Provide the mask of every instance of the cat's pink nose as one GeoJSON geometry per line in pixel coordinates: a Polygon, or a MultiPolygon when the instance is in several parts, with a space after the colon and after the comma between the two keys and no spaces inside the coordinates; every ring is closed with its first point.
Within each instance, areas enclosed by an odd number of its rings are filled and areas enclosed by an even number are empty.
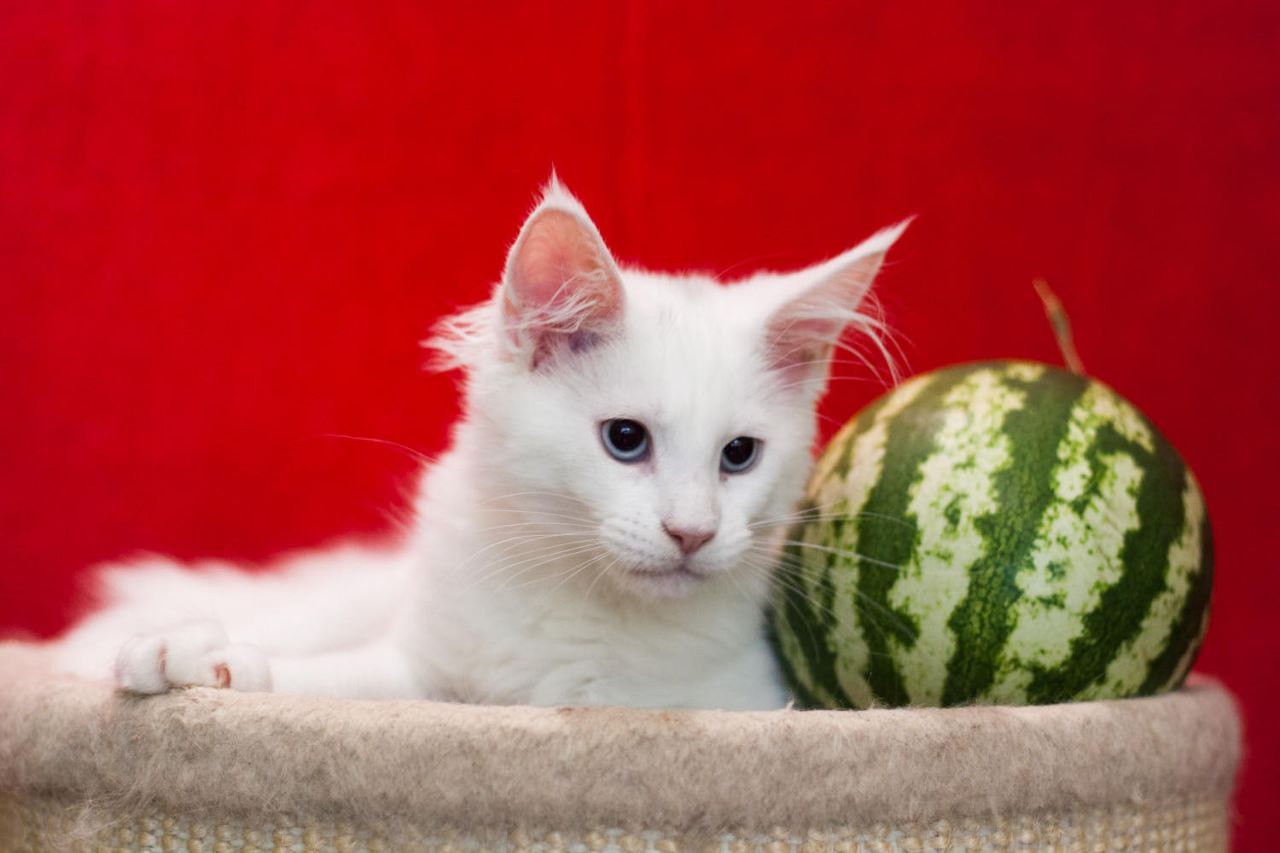
{"type": "Polygon", "coordinates": [[[675,526],[664,522],[663,529],[679,546],[682,552],[686,555],[692,554],[714,537],[715,533],[714,529],[675,526]]]}

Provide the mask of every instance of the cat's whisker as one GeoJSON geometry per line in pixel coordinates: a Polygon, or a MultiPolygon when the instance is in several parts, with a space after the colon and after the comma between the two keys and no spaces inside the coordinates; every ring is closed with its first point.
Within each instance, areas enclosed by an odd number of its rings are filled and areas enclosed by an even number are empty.
{"type": "Polygon", "coordinates": [[[595,541],[588,537],[578,537],[565,541],[550,542],[540,539],[510,544],[504,551],[491,557],[483,571],[473,575],[466,580],[473,585],[482,584],[513,570],[545,558],[553,560],[589,546],[595,541]]]}
{"type": "Polygon", "coordinates": [[[583,599],[584,603],[590,600],[591,593],[600,579],[610,573],[618,563],[621,558],[615,555],[613,559],[603,569],[597,570],[596,575],[588,586],[584,593],[583,599]]]}
{"type": "Polygon", "coordinates": [[[487,507],[480,512],[484,514],[500,514],[524,516],[536,521],[538,517],[574,522],[585,525],[596,525],[596,521],[588,517],[542,509],[509,507],[487,507]]]}
{"type": "Polygon", "coordinates": [[[485,548],[500,544],[504,546],[497,553],[491,555],[482,571],[467,578],[467,583],[472,586],[483,584],[513,565],[512,561],[530,559],[576,547],[584,542],[595,541],[594,537],[577,534],[555,537],[536,535],[511,537],[498,543],[493,543],[485,548]]]}
{"type": "MultiPolygon", "coordinates": [[[[892,620],[899,626],[896,635],[914,637],[914,629],[902,616],[892,609],[870,597],[855,586],[851,591],[857,596],[859,602],[865,607],[872,607],[879,611],[882,617],[892,620]]],[[[784,553],[778,556],[777,565],[779,569],[795,572],[804,572],[810,568],[804,562],[784,553]]],[[[787,575],[787,571],[781,571],[775,576],[780,584],[789,585],[813,604],[818,603],[810,591],[798,587],[787,575]]],[[[869,619],[877,625],[876,630],[882,634],[886,633],[874,614],[860,610],[869,619]]],[[[873,566],[870,568],[882,568],[882,566],[873,566]]]]}
{"type": "Polygon", "coordinates": [[[806,417],[811,417],[819,423],[840,426],[844,423],[833,416],[824,413],[808,406],[780,403],[776,405],[779,410],[801,412],[806,417]]]}
{"type": "Polygon", "coordinates": [[[841,504],[846,502],[847,498],[841,497],[834,500],[821,504],[808,504],[801,508],[797,508],[787,513],[777,516],[766,517],[765,521],[771,518],[775,518],[799,514],[813,510],[818,510],[827,509],[841,504]]]}
{"type": "Polygon", "coordinates": [[[732,571],[732,570],[728,572],[728,577],[734,585],[736,590],[744,597],[748,597],[747,591],[738,578],[738,572],[732,571]]]}
{"type": "MultiPolygon", "coordinates": [[[[813,518],[820,519],[824,516],[816,511],[817,507],[799,510],[791,512],[764,518],[748,523],[746,527],[750,530],[755,530],[774,527],[780,525],[813,518]]],[[[828,517],[836,516],[836,513],[830,513],[828,517]]],[[[832,502],[831,507],[841,502],[832,502]]]]}
{"type": "Polygon", "coordinates": [[[774,519],[768,519],[748,524],[748,529],[754,530],[775,528],[783,525],[803,522],[841,520],[846,520],[864,518],[872,518],[914,529],[918,526],[913,522],[907,519],[882,513],[867,511],[861,511],[853,513],[814,513],[810,511],[800,511],[789,516],[780,516],[774,519]]]}
{"type": "Polygon", "coordinates": [[[334,433],[320,433],[315,437],[340,439],[386,446],[400,451],[407,454],[428,466],[436,464],[437,459],[402,443],[387,439],[334,433]]]}
{"type": "Polygon", "coordinates": [[[526,490],[524,491],[512,492],[495,495],[480,499],[476,502],[481,506],[520,497],[549,497],[558,500],[569,500],[584,506],[591,507],[587,501],[570,494],[545,490],[526,490]]]}
{"type": "Polygon", "coordinates": [[[581,574],[593,565],[609,556],[608,551],[603,551],[589,559],[581,562],[574,568],[565,572],[564,576],[557,585],[544,594],[542,600],[544,602],[549,599],[552,595],[566,584],[581,574]]]}
{"type": "Polygon", "coordinates": [[[595,566],[595,575],[590,584],[586,585],[586,589],[582,596],[582,603],[590,601],[592,591],[604,575],[609,573],[618,562],[618,557],[606,548],[601,548],[599,555],[593,556],[584,569],[595,566]],[[612,556],[607,566],[599,567],[600,562],[612,556]]]}
{"type": "MultiPolygon", "coordinates": [[[[834,621],[837,617],[833,609],[813,599],[808,592],[784,577],[779,576],[770,568],[751,563],[745,563],[747,570],[764,574],[769,581],[776,584],[805,598],[813,609],[818,610],[818,615],[834,621]]],[[[822,642],[813,632],[813,626],[804,622],[810,645],[817,646],[822,642]]]]}
{"type": "Polygon", "coordinates": [[[499,586],[499,590],[518,590],[534,584],[574,575],[583,569],[583,561],[578,561],[558,572],[545,576],[535,577],[515,586],[509,586],[510,582],[528,573],[566,558],[576,556],[596,550],[601,547],[599,543],[590,543],[584,546],[554,555],[531,566],[527,566],[508,578],[499,586]]]}
{"type": "MultiPolygon", "coordinates": [[[[766,565],[763,569],[770,573],[774,583],[791,590],[804,597],[811,607],[822,611],[820,615],[836,618],[834,610],[822,604],[814,595],[812,591],[801,586],[797,580],[788,575],[792,572],[804,572],[808,567],[803,564],[789,560],[784,555],[777,560],[766,565]]],[[[882,617],[891,619],[903,625],[902,631],[910,627],[899,614],[866,595],[863,591],[855,587],[851,590],[863,606],[876,608],[880,612],[882,617]]],[[[878,623],[875,615],[867,612],[866,617],[878,623]]],[[[760,566],[759,562],[754,562],[750,565],[760,566]]]]}
{"type": "MultiPolygon", "coordinates": [[[[832,367],[852,367],[861,369],[866,367],[866,363],[860,359],[844,359],[835,357],[796,361],[790,361],[789,364],[795,367],[817,367],[826,365],[832,367]]],[[[871,377],[860,377],[867,381],[871,381],[871,377]]]]}
{"type": "Polygon", "coordinates": [[[503,531],[518,528],[546,528],[556,531],[565,529],[577,531],[591,531],[596,529],[596,525],[587,525],[570,522],[552,521],[536,521],[514,522],[476,528],[475,533],[479,536],[487,535],[497,531],[503,531]]]}
{"type": "MultiPolygon", "coordinates": [[[[799,388],[810,386],[821,388],[829,387],[834,382],[874,383],[883,387],[883,383],[877,378],[862,376],[838,375],[832,375],[825,377],[815,377],[808,379],[793,380],[776,388],[777,392],[784,392],[799,388]]],[[[805,407],[796,406],[799,410],[805,407]]]]}
{"type": "Polygon", "coordinates": [[[503,566],[501,574],[506,574],[498,586],[499,591],[510,588],[510,583],[518,578],[543,567],[574,556],[592,551],[600,547],[598,542],[590,542],[548,554],[542,555],[503,566]],[[520,571],[511,573],[518,566],[520,571]]]}
{"type": "Polygon", "coordinates": [[[463,570],[480,557],[496,548],[506,547],[506,550],[500,552],[496,557],[500,559],[512,550],[517,550],[523,545],[538,542],[543,542],[549,539],[559,539],[587,538],[585,534],[577,532],[566,532],[562,533],[535,533],[512,536],[497,540],[471,553],[451,570],[453,574],[461,574],[463,570]]]}
{"type": "Polygon", "coordinates": [[[722,282],[725,276],[734,270],[748,265],[757,266],[763,262],[773,261],[781,256],[776,253],[770,254],[762,254],[748,257],[732,264],[711,275],[712,280],[718,282],[722,282]]]}
{"type": "Polygon", "coordinates": [[[815,543],[810,543],[794,539],[783,540],[784,552],[786,547],[792,546],[811,549],[823,552],[864,561],[874,566],[899,570],[903,567],[899,564],[891,563],[867,556],[856,551],[836,548],[815,543]]]}
{"type": "MultiPolygon", "coordinates": [[[[878,611],[879,616],[870,610],[860,610],[859,615],[873,623],[873,629],[882,636],[890,634],[880,622],[880,618],[891,619],[900,626],[897,630],[892,631],[892,635],[901,637],[908,634],[914,637],[914,629],[902,616],[859,590],[855,588],[851,590],[863,606],[878,611]]],[[[768,571],[774,583],[786,590],[793,592],[803,597],[809,607],[821,617],[835,621],[839,617],[834,608],[825,604],[817,599],[812,592],[784,574],[775,572],[768,568],[752,563],[746,563],[747,568],[768,571]]],[[[811,634],[810,641],[817,641],[811,634]]],[[[892,657],[888,653],[882,657],[892,657]]]]}

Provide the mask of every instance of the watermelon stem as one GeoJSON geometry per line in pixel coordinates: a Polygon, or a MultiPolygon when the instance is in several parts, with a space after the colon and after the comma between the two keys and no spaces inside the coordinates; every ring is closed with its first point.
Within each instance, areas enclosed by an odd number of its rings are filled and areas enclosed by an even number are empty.
{"type": "Polygon", "coordinates": [[[1069,318],[1059,299],[1049,286],[1046,280],[1038,278],[1033,281],[1033,286],[1043,304],[1046,316],[1050,323],[1058,346],[1067,367],[1076,375],[1084,375],[1085,371],[1073,341],[1069,318]]]}

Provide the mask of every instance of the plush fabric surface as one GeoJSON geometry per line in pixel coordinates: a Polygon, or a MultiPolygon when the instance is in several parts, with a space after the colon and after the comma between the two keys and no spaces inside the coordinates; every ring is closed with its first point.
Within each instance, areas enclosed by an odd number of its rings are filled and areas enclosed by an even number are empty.
{"type": "Polygon", "coordinates": [[[50,674],[39,648],[0,644],[0,793],[106,804],[135,813],[177,811],[245,820],[285,813],[364,821],[412,819],[424,826],[657,826],[680,832],[912,822],[1103,810],[1123,805],[1228,800],[1239,755],[1240,730],[1232,699],[1214,682],[1202,680],[1164,697],[1055,706],[812,712],[733,713],[469,706],[426,702],[345,701],[197,689],[151,699],[119,696],[107,686],[50,674]]]}
{"type": "Polygon", "coordinates": [[[1108,809],[1046,813],[1000,818],[925,821],[811,828],[774,827],[768,830],[681,831],[652,827],[581,827],[567,822],[558,828],[418,827],[407,825],[360,825],[325,819],[297,819],[284,814],[272,820],[201,819],[180,813],[118,814],[86,835],[83,816],[77,807],[41,799],[14,800],[0,797],[0,841],[7,853],[34,853],[48,849],[60,853],[119,853],[232,853],[314,853],[380,851],[430,851],[434,853],[493,850],[509,853],[668,853],[679,850],[731,853],[917,853],[924,851],[1131,851],[1219,851],[1227,849],[1229,818],[1225,802],[1208,800],[1115,805],[1108,809]]]}

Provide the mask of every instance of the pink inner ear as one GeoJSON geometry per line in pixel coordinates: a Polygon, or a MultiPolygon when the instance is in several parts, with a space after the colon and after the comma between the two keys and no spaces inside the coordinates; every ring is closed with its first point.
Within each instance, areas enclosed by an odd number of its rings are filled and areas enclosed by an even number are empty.
{"type": "Polygon", "coordinates": [[[517,249],[512,266],[510,283],[520,307],[526,309],[549,304],[568,283],[579,277],[592,277],[608,267],[596,240],[572,214],[552,209],[539,212],[517,249]]]}
{"type": "Polygon", "coordinates": [[[842,331],[839,324],[819,319],[789,317],[785,312],[771,320],[767,335],[767,354],[770,368],[780,373],[786,385],[825,376],[829,356],[834,342],[842,331]]]}
{"type": "Polygon", "coordinates": [[[532,343],[534,364],[564,343],[574,352],[588,347],[618,315],[622,308],[621,284],[607,251],[590,227],[568,212],[551,208],[536,212],[516,246],[509,262],[503,308],[509,323],[508,330],[515,344],[532,343]]]}

